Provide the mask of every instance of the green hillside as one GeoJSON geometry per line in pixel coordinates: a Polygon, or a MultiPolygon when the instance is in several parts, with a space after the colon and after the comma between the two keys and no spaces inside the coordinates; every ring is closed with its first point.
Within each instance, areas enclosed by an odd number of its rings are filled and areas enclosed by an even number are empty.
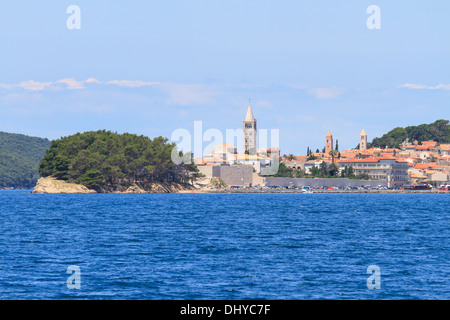
{"type": "Polygon", "coordinates": [[[39,162],[44,155],[46,150],[50,145],[50,140],[36,137],[32,137],[20,134],[15,134],[0,132],[0,188],[8,188],[12,187],[17,188],[33,188],[39,176],[38,171],[39,162]]]}
{"type": "Polygon", "coordinates": [[[387,146],[389,148],[398,148],[400,144],[408,138],[411,143],[416,140],[420,142],[425,141],[437,141],[438,144],[445,143],[450,143],[450,129],[449,120],[438,120],[431,124],[424,124],[416,126],[409,126],[405,128],[398,127],[385,134],[380,138],[374,138],[369,147],[378,147],[383,148],[387,146]]]}

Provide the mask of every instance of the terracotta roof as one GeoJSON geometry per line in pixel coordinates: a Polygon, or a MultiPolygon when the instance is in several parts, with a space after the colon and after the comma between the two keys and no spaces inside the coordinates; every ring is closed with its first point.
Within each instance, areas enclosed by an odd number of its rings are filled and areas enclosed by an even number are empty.
{"type": "Polygon", "coordinates": [[[322,157],[326,154],[320,152],[318,153],[312,153],[310,154],[316,157],[322,157]]]}
{"type": "Polygon", "coordinates": [[[356,155],[356,153],[342,153],[341,151],[341,158],[354,158],[356,155]]]}
{"type": "Polygon", "coordinates": [[[429,168],[429,164],[421,163],[416,163],[414,167],[415,169],[424,170],[429,168]]]}
{"type": "Polygon", "coordinates": [[[410,174],[411,178],[422,179],[426,179],[427,177],[419,173],[414,172],[410,172],[412,173],[410,174]]]}
{"type": "Polygon", "coordinates": [[[270,159],[270,158],[258,156],[257,155],[241,154],[236,154],[235,156],[237,160],[257,160],[266,159],[270,159]]]}

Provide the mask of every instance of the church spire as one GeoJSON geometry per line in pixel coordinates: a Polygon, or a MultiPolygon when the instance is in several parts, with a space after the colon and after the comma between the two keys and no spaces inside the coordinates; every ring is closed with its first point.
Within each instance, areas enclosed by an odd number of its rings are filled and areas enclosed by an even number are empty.
{"type": "Polygon", "coordinates": [[[255,119],[252,112],[251,105],[249,104],[246,116],[247,117],[243,120],[246,121],[254,121],[255,119]]]}

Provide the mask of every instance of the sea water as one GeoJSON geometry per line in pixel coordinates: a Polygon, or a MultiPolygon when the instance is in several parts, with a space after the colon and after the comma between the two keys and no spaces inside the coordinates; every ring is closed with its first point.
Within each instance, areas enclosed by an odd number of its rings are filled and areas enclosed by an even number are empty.
{"type": "Polygon", "coordinates": [[[449,237],[450,194],[156,194],[32,194],[28,191],[0,191],[0,299],[267,299],[286,300],[309,299],[450,299],[449,237]],[[379,269],[379,279],[373,279],[373,265],[379,269]],[[378,280],[378,288],[368,285],[378,280]]]}

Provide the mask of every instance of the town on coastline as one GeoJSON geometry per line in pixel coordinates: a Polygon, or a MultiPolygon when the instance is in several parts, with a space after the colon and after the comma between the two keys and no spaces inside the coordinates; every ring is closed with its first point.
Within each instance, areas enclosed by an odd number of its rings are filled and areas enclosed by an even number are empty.
{"type": "Polygon", "coordinates": [[[283,154],[279,148],[278,130],[271,131],[271,144],[266,144],[265,130],[259,130],[250,104],[240,130],[234,130],[232,139],[227,136],[226,143],[215,137],[216,145],[210,145],[195,159],[189,147],[183,148],[167,138],[159,136],[152,139],[146,136],[127,133],[121,134],[105,130],[91,131],[76,134],[51,141],[47,139],[0,132],[0,189],[33,189],[33,193],[140,193],[205,192],[442,192],[450,192],[449,174],[450,170],[450,133],[448,120],[438,120],[431,124],[394,129],[369,143],[367,134],[364,129],[354,143],[360,142],[354,149],[342,150],[330,131],[325,136],[324,144],[315,150],[308,147],[305,155],[283,154]]]}
{"type": "Polygon", "coordinates": [[[308,147],[306,155],[281,154],[281,150],[277,148],[259,149],[257,143],[257,123],[250,104],[243,122],[243,139],[244,153],[238,153],[236,147],[227,143],[221,143],[215,146],[211,152],[193,160],[201,173],[207,178],[215,182],[210,189],[243,190],[270,190],[300,189],[304,191],[305,187],[318,190],[423,190],[435,189],[449,191],[450,153],[450,144],[439,144],[435,141],[410,141],[406,140],[397,147],[369,147],[367,134],[363,128],[359,137],[359,144],[357,148],[348,150],[339,150],[338,142],[329,131],[326,135],[323,149],[313,151],[308,147]],[[265,175],[264,170],[278,164],[278,172],[274,175],[265,175]]]}

